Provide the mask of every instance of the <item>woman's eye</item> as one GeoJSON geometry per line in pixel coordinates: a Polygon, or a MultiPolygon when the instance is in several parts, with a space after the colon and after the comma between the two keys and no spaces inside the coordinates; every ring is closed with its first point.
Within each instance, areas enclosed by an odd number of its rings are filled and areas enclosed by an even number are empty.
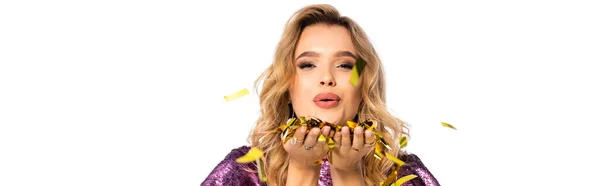
{"type": "Polygon", "coordinates": [[[303,62],[299,64],[298,65],[298,66],[300,69],[309,68],[315,67],[316,66],[311,63],[307,62],[303,62]]]}
{"type": "Polygon", "coordinates": [[[342,63],[344,64],[340,64],[339,67],[347,69],[351,69],[350,70],[352,69],[354,65],[351,63],[342,63]]]}

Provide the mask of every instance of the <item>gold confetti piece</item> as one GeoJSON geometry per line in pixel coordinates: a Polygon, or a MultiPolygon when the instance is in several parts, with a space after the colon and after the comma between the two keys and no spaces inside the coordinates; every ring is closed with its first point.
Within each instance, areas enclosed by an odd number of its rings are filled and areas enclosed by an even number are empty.
{"type": "Polygon", "coordinates": [[[398,159],[392,155],[388,153],[385,154],[387,158],[394,162],[399,166],[405,165],[403,164],[406,162],[404,162],[399,159],[398,159]]]}
{"type": "Polygon", "coordinates": [[[313,165],[318,165],[322,164],[322,160],[315,160],[317,161],[313,162],[313,165]]]}
{"type": "Polygon", "coordinates": [[[332,159],[333,155],[333,151],[331,150],[328,151],[328,156],[329,164],[332,165],[333,163],[333,157],[332,159]]]}
{"type": "Polygon", "coordinates": [[[403,148],[407,146],[407,144],[408,140],[407,140],[406,136],[404,136],[400,138],[399,139],[400,148],[403,148]]]}
{"type": "Polygon", "coordinates": [[[455,127],[450,124],[449,124],[445,122],[441,122],[443,127],[451,128],[452,129],[457,130],[455,127]]]}
{"type": "Polygon", "coordinates": [[[357,123],[351,120],[347,120],[347,126],[351,129],[353,130],[357,125],[357,123]]]}
{"type": "Polygon", "coordinates": [[[389,185],[395,184],[393,183],[397,180],[396,179],[398,173],[399,167],[400,166],[394,165],[394,166],[398,168],[393,168],[392,172],[390,173],[384,182],[380,182],[380,185],[391,186],[389,185]]]}
{"type": "Polygon", "coordinates": [[[357,86],[358,84],[358,82],[359,76],[355,65],[352,69],[350,78],[350,82],[353,86],[357,86]]]}
{"type": "Polygon", "coordinates": [[[320,134],[318,138],[318,141],[321,142],[325,142],[326,140],[326,139],[323,134],[320,134]]]}
{"type": "Polygon", "coordinates": [[[255,147],[252,147],[248,152],[248,153],[241,157],[236,159],[236,162],[241,163],[249,163],[255,161],[261,157],[263,156],[263,151],[255,147]]]}
{"type": "Polygon", "coordinates": [[[249,94],[249,91],[245,88],[237,92],[230,95],[224,96],[224,99],[228,102],[239,98],[248,94],[249,94]]]}
{"type": "Polygon", "coordinates": [[[357,86],[359,78],[363,71],[366,64],[366,63],[363,59],[359,57],[356,61],[356,63],[353,67],[351,73],[350,82],[353,86],[357,86]]]}
{"type": "Polygon", "coordinates": [[[413,174],[409,174],[411,175],[408,175],[398,179],[395,183],[394,185],[396,186],[400,186],[404,183],[413,179],[417,177],[417,176],[413,174]]]}
{"type": "Polygon", "coordinates": [[[264,167],[261,160],[259,159],[256,160],[257,165],[257,169],[259,178],[262,183],[263,181],[263,183],[267,181],[267,178],[265,173],[264,172],[264,167]]]}
{"type": "Polygon", "coordinates": [[[301,126],[306,126],[306,121],[305,117],[300,117],[299,119],[301,123],[301,126]]]}
{"type": "Polygon", "coordinates": [[[333,139],[334,138],[329,137],[328,140],[328,147],[331,149],[335,147],[335,143],[333,139]]]}
{"type": "Polygon", "coordinates": [[[389,150],[392,150],[391,146],[389,146],[389,145],[383,138],[380,138],[376,140],[380,142],[379,143],[383,145],[383,146],[389,150]]]}
{"type": "Polygon", "coordinates": [[[381,161],[384,156],[383,152],[382,154],[383,147],[381,147],[381,144],[377,143],[375,146],[374,156],[381,161]]]}
{"type": "Polygon", "coordinates": [[[284,140],[290,135],[289,131],[290,131],[287,127],[281,134],[281,136],[280,136],[282,140],[284,140]]]}

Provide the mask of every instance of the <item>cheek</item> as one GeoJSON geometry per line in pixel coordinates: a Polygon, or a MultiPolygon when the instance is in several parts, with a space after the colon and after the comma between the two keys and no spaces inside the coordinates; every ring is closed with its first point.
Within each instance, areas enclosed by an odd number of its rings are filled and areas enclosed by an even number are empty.
{"type": "Polygon", "coordinates": [[[312,83],[310,77],[304,77],[300,75],[299,77],[298,75],[294,78],[293,82],[294,82],[291,89],[290,89],[292,100],[300,101],[304,99],[306,99],[306,97],[310,95],[307,91],[315,88],[311,87],[312,83]]]}

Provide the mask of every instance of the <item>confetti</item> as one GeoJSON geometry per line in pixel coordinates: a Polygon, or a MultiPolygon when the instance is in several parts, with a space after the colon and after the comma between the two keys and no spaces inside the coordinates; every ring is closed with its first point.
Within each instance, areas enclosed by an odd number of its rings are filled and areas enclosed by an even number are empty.
{"type": "Polygon", "coordinates": [[[265,181],[266,183],[267,179],[266,175],[264,171],[264,167],[261,160],[259,159],[256,160],[257,166],[257,170],[260,181],[264,183],[265,181]]]}
{"type": "Polygon", "coordinates": [[[335,143],[333,139],[334,138],[329,137],[328,140],[328,147],[331,149],[335,147],[335,143]]]}
{"type": "MultiPolygon", "coordinates": [[[[340,132],[343,125],[332,124],[313,117],[300,117],[296,118],[291,118],[285,123],[274,129],[280,133],[282,141],[284,144],[293,137],[293,135],[297,129],[301,126],[306,126],[307,128],[306,135],[313,128],[318,128],[322,129],[323,127],[328,126],[336,132],[340,132]]],[[[375,140],[376,148],[374,157],[380,160],[386,157],[385,149],[390,150],[392,149],[387,142],[383,139],[383,135],[379,134],[375,130],[378,124],[376,121],[366,120],[363,122],[357,123],[353,121],[347,121],[345,126],[354,127],[360,126],[366,130],[370,130],[374,132],[375,136],[375,140]]],[[[331,150],[335,147],[335,141],[331,137],[320,134],[317,141],[326,142],[330,150],[329,153],[329,158],[330,164],[333,162],[331,150]]],[[[351,135],[353,135],[353,131],[351,131],[351,135]]]]}
{"type": "Polygon", "coordinates": [[[249,91],[245,88],[237,92],[230,95],[224,96],[224,99],[228,102],[239,98],[248,94],[249,94],[249,91]]]}
{"type": "Polygon", "coordinates": [[[401,166],[405,164],[405,162],[401,161],[402,160],[398,159],[394,156],[388,153],[386,153],[386,157],[397,164],[399,166],[401,166]]]}
{"type": "Polygon", "coordinates": [[[399,142],[400,146],[401,149],[407,146],[407,144],[408,140],[407,140],[406,136],[402,136],[404,137],[399,138],[399,142]]]}
{"type": "Polygon", "coordinates": [[[391,172],[388,176],[384,182],[380,182],[380,186],[383,185],[388,186],[392,186],[396,180],[397,176],[401,166],[397,165],[399,164],[394,164],[392,170],[391,168],[391,172]]]}
{"type": "Polygon", "coordinates": [[[356,63],[352,69],[351,73],[350,82],[353,86],[357,86],[359,78],[363,71],[366,64],[366,63],[363,59],[359,57],[356,61],[356,63]]]}
{"type": "Polygon", "coordinates": [[[449,124],[445,122],[441,122],[442,126],[445,127],[450,128],[456,130],[457,130],[455,127],[450,124],[449,124]]]}
{"type": "Polygon", "coordinates": [[[236,162],[241,163],[249,163],[257,160],[261,157],[263,156],[263,151],[255,147],[252,147],[249,151],[248,153],[241,157],[236,159],[236,162]]]}
{"type": "Polygon", "coordinates": [[[383,151],[383,147],[381,147],[381,144],[377,143],[375,147],[374,155],[375,157],[376,158],[380,160],[382,160],[384,156],[383,151]]]}
{"type": "Polygon", "coordinates": [[[320,134],[318,138],[318,141],[321,142],[325,142],[326,140],[326,139],[323,134],[320,134]]]}
{"type": "MultiPolygon", "coordinates": [[[[380,184],[388,186],[393,185],[396,177],[400,168],[406,162],[404,162],[393,155],[386,152],[386,150],[392,150],[391,146],[385,141],[382,134],[375,131],[378,125],[377,121],[366,120],[363,122],[358,123],[350,120],[347,121],[345,125],[332,124],[313,117],[300,117],[296,118],[291,118],[285,123],[276,128],[275,131],[280,133],[283,143],[285,144],[287,140],[291,139],[296,130],[301,126],[307,126],[307,131],[305,135],[307,135],[312,128],[317,128],[321,129],[326,126],[328,126],[335,132],[340,132],[343,126],[347,126],[351,128],[360,127],[364,128],[366,130],[370,130],[374,132],[375,144],[374,157],[379,160],[386,158],[394,162],[395,167],[392,172],[388,177],[385,182],[381,182],[380,184]]],[[[328,155],[327,154],[330,165],[334,163],[333,156],[333,149],[335,146],[335,142],[332,137],[326,136],[322,134],[319,134],[318,141],[326,142],[329,148],[328,155]]],[[[401,137],[398,141],[402,144],[406,145],[406,138],[402,139],[401,137]]],[[[322,160],[315,160],[314,165],[322,164],[322,160]]],[[[351,135],[353,135],[353,131],[351,130],[351,135]]]]}
{"type": "Polygon", "coordinates": [[[409,174],[411,175],[408,175],[398,179],[395,183],[394,185],[396,186],[400,186],[404,183],[413,179],[417,177],[417,176],[413,174],[409,174]]]}
{"type": "Polygon", "coordinates": [[[357,125],[357,123],[353,121],[349,120],[347,122],[347,126],[351,129],[353,130],[357,125]]]}

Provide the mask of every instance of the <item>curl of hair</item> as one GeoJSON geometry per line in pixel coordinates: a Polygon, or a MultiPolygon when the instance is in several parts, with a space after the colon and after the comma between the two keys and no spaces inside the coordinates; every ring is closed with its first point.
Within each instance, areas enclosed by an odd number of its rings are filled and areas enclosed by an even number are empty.
{"type": "MultiPolygon", "coordinates": [[[[392,146],[392,150],[388,152],[396,156],[404,154],[399,148],[398,138],[403,135],[408,136],[408,129],[407,124],[389,112],[386,103],[385,75],[379,58],[373,46],[360,26],[350,18],[341,15],[332,5],[318,4],[304,7],[296,12],[287,22],[282,36],[277,46],[273,62],[258,78],[255,82],[255,89],[259,95],[260,115],[248,138],[249,143],[254,147],[262,149],[265,153],[262,159],[265,167],[265,172],[269,185],[284,185],[287,178],[288,163],[289,157],[283,146],[279,133],[274,129],[286,122],[291,113],[288,105],[289,95],[288,90],[291,86],[292,79],[296,73],[293,64],[294,51],[304,28],[313,24],[324,23],[330,25],[344,26],[349,32],[359,57],[363,58],[367,63],[359,81],[361,81],[361,97],[362,101],[359,107],[358,114],[359,122],[368,119],[378,121],[377,131],[381,133],[386,141],[392,146]],[[262,82],[262,89],[258,88],[262,82]]],[[[363,174],[367,185],[379,185],[390,171],[393,163],[387,159],[381,160],[374,159],[374,152],[370,151],[363,159],[363,174]]]]}

